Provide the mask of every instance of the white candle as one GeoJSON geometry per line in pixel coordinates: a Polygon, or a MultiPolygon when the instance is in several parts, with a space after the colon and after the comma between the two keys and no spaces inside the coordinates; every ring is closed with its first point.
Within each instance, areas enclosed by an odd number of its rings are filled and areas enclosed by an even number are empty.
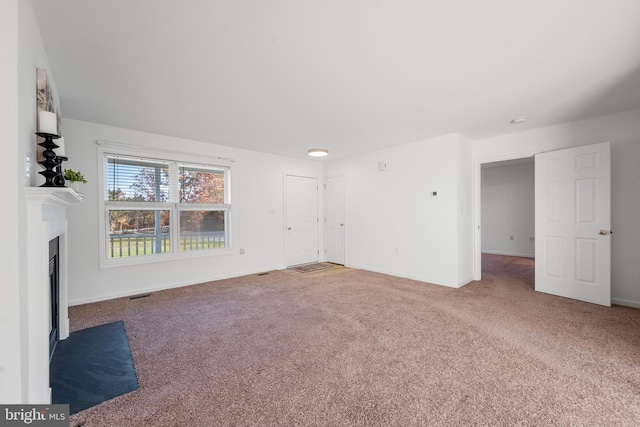
{"type": "Polygon", "coordinates": [[[58,145],[60,147],[53,150],[55,151],[57,156],[60,157],[66,157],[65,151],[64,138],[65,137],[60,137],[59,139],[55,140],[54,139],[54,143],[58,145]]]}
{"type": "Polygon", "coordinates": [[[39,132],[42,133],[57,134],[57,118],[55,113],[47,111],[39,111],[39,132]]]}

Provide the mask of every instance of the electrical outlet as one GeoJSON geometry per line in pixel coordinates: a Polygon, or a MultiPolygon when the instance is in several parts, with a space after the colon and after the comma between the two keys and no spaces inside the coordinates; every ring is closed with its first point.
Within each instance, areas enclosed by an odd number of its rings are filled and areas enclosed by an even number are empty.
{"type": "Polygon", "coordinates": [[[245,250],[244,248],[240,248],[239,251],[240,254],[245,254],[245,250]]]}
{"type": "Polygon", "coordinates": [[[30,161],[30,157],[27,153],[27,155],[25,155],[25,177],[28,178],[30,177],[30,167],[31,169],[30,161]]]}
{"type": "Polygon", "coordinates": [[[535,237],[529,237],[529,241],[534,242],[535,241],[535,237]]]}

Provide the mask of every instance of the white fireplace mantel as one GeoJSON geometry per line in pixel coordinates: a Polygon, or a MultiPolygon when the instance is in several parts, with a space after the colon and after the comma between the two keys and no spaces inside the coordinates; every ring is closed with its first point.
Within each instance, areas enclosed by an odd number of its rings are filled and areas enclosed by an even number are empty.
{"type": "Polygon", "coordinates": [[[68,307],[67,256],[67,210],[71,204],[81,202],[83,197],[71,189],[63,187],[24,187],[27,210],[27,262],[28,334],[26,356],[28,402],[35,404],[51,404],[51,397],[49,385],[49,326],[50,309],[49,268],[49,241],[59,236],[59,329],[60,339],[66,339],[69,334],[68,307]]]}

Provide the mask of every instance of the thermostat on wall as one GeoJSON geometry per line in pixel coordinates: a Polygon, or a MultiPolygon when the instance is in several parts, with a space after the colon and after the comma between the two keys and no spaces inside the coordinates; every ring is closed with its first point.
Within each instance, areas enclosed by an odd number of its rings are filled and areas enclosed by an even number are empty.
{"type": "Polygon", "coordinates": [[[387,168],[387,163],[386,161],[383,161],[379,162],[379,170],[381,171],[385,171],[387,168]]]}

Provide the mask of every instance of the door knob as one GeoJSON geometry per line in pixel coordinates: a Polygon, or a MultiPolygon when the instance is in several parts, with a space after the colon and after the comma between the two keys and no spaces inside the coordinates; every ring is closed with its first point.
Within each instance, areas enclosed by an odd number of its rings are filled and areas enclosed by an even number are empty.
{"type": "Polygon", "coordinates": [[[341,223],[340,226],[343,227],[344,225],[345,224],[341,223]]]}
{"type": "Polygon", "coordinates": [[[289,227],[286,229],[290,230],[293,228],[289,227]]]}
{"type": "Polygon", "coordinates": [[[600,230],[599,233],[601,235],[607,235],[609,232],[606,230],[600,230]]]}

